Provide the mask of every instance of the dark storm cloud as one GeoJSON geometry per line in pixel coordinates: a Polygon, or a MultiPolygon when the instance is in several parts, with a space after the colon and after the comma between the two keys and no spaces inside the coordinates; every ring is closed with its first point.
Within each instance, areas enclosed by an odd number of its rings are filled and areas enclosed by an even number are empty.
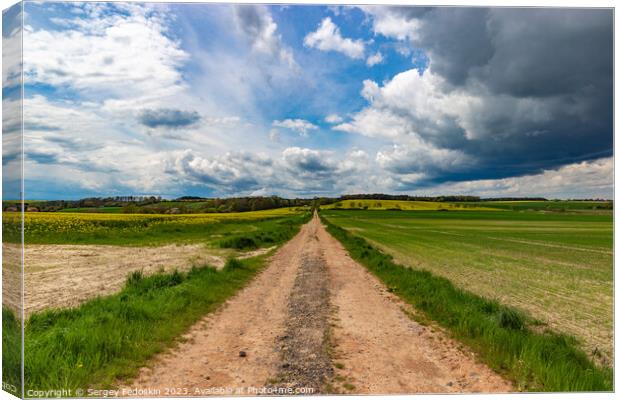
{"type": "Polygon", "coordinates": [[[598,9],[549,9],[471,8],[445,7],[423,12],[418,8],[405,14],[421,21],[414,43],[430,54],[433,69],[453,84],[462,85],[470,76],[485,80],[485,85],[495,92],[521,96],[545,96],[569,93],[588,85],[599,78],[608,80],[611,76],[613,49],[612,33],[613,23],[611,10],[598,9]]]}
{"type": "Polygon", "coordinates": [[[531,96],[540,97],[563,95],[597,96],[611,90],[613,61],[613,18],[611,10],[497,9],[489,12],[487,22],[489,34],[494,46],[493,56],[482,70],[474,72],[486,79],[487,84],[493,91],[521,97],[531,96]],[[595,87],[598,93],[586,93],[595,87]]]}
{"type": "Polygon", "coordinates": [[[139,121],[144,125],[151,128],[156,128],[160,127],[167,128],[177,128],[189,126],[199,121],[201,117],[196,111],[186,111],[175,109],[159,108],[161,109],[156,109],[144,110],[139,116],[139,121]]]}
{"type": "Polygon", "coordinates": [[[488,19],[488,9],[476,8],[437,8],[420,15],[423,20],[422,27],[419,32],[420,37],[417,41],[420,47],[430,53],[433,70],[442,75],[450,82],[456,84],[463,84],[472,68],[484,65],[488,62],[494,52],[486,23],[488,19]]]}
{"type": "MultiPolygon", "coordinates": [[[[432,73],[441,77],[444,83],[433,87],[438,98],[458,94],[471,108],[462,111],[420,115],[414,108],[397,104],[407,90],[414,96],[420,86],[400,87],[397,96],[385,91],[382,103],[370,105],[375,109],[403,119],[413,132],[426,142],[439,149],[459,150],[475,162],[461,168],[438,171],[414,163],[398,165],[415,165],[411,169],[400,173],[431,172],[428,182],[508,177],[534,173],[579,161],[595,159],[613,154],[613,15],[611,10],[600,9],[502,8],[446,8],[427,9],[392,8],[378,12],[369,11],[376,19],[389,15],[419,22],[415,34],[409,36],[411,45],[427,53],[432,73]]],[[[457,110],[463,103],[454,103],[457,110]]]]}

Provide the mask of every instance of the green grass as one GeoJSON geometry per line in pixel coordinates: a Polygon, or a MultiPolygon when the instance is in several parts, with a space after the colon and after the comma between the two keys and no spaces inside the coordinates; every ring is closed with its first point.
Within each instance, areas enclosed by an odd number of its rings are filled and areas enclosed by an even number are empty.
{"type": "Polygon", "coordinates": [[[21,396],[21,323],[15,316],[12,311],[4,307],[2,309],[2,372],[3,388],[16,396],[21,396]]]}
{"type": "Polygon", "coordinates": [[[332,222],[367,240],[375,247],[393,256],[398,263],[418,269],[423,269],[447,278],[457,286],[482,296],[519,309],[548,324],[554,329],[577,337],[588,354],[602,364],[611,364],[613,328],[613,227],[611,215],[496,211],[474,212],[448,212],[328,211],[321,213],[332,222]]]}
{"type": "Polygon", "coordinates": [[[548,201],[495,201],[473,202],[466,202],[454,203],[467,207],[484,207],[498,209],[520,211],[549,211],[553,212],[580,211],[588,211],[611,212],[613,208],[613,202],[603,201],[575,201],[552,200],[548,201]]]}
{"type": "Polygon", "coordinates": [[[50,310],[34,314],[26,322],[25,360],[26,390],[94,388],[111,388],[121,380],[133,377],[149,358],[170,346],[178,336],[184,332],[202,316],[212,311],[247,283],[263,267],[266,255],[252,259],[229,261],[220,272],[210,267],[196,268],[187,273],[158,274],[146,277],[137,272],[130,275],[123,290],[117,294],[91,300],[74,309],[50,310]]]}
{"type": "Polygon", "coordinates": [[[257,230],[245,233],[229,235],[224,239],[220,240],[219,245],[223,248],[232,248],[241,250],[256,249],[260,247],[266,247],[276,245],[284,242],[292,238],[297,231],[300,224],[307,222],[310,218],[311,214],[308,213],[300,217],[275,220],[269,221],[269,224],[263,222],[257,230]]]}
{"type": "Polygon", "coordinates": [[[536,332],[529,327],[536,321],[521,312],[456,287],[447,279],[436,276],[429,272],[404,267],[396,264],[390,256],[375,249],[364,240],[335,225],[327,215],[323,220],[328,224],[328,231],[338,239],[355,259],[363,264],[398,295],[430,319],[447,329],[453,336],[467,345],[489,366],[515,382],[519,390],[546,391],[612,391],[612,369],[597,367],[577,346],[575,340],[568,336],[547,330],[536,332]]]}

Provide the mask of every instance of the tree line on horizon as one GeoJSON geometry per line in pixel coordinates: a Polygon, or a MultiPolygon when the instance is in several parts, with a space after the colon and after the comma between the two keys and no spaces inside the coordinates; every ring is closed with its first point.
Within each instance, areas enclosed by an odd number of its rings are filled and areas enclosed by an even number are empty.
{"type": "MultiPolygon", "coordinates": [[[[54,200],[30,202],[25,201],[25,209],[29,211],[40,211],[51,212],[69,209],[102,209],[114,207],[120,207],[125,213],[218,213],[256,211],[288,207],[315,207],[329,204],[345,200],[360,200],[364,199],[373,200],[419,201],[442,202],[474,202],[497,201],[554,201],[541,197],[507,197],[485,198],[467,195],[427,196],[395,195],[379,193],[372,194],[351,194],[335,197],[294,198],[290,199],[277,196],[249,196],[221,198],[209,198],[194,196],[184,196],[174,199],[164,199],[160,196],[130,196],[92,197],[76,200],[54,200]]],[[[19,207],[17,201],[3,201],[3,211],[17,211],[19,207]]],[[[575,199],[574,201],[613,201],[602,199],[575,199]]]]}

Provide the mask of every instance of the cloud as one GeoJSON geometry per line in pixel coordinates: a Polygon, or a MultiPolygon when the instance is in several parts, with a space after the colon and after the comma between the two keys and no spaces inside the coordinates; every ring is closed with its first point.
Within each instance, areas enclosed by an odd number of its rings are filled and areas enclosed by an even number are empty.
{"type": "Polygon", "coordinates": [[[298,132],[302,136],[306,136],[309,130],[315,130],[319,127],[310,122],[302,119],[286,119],[284,120],[277,120],[273,121],[273,126],[289,129],[298,132]]]}
{"type": "MultiPolygon", "coordinates": [[[[23,31],[22,26],[22,8],[19,3],[3,11],[2,18],[3,22],[2,43],[2,52],[3,56],[2,71],[2,85],[5,90],[21,85],[22,77],[22,63],[21,63],[23,31]]],[[[3,97],[6,97],[6,93],[3,97]]]]}
{"type": "Polygon", "coordinates": [[[325,122],[332,124],[337,124],[342,122],[343,120],[343,118],[336,114],[330,114],[325,118],[325,122]]]}
{"type": "Polygon", "coordinates": [[[24,168],[30,172],[26,176],[28,193],[46,197],[57,196],[61,198],[74,197],[80,193],[91,195],[101,195],[126,192],[141,193],[161,193],[170,188],[171,181],[164,175],[161,162],[162,156],[160,151],[149,143],[133,138],[128,137],[114,128],[108,115],[98,115],[99,105],[76,101],[60,100],[52,101],[40,95],[24,98],[24,168]]]}
{"type": "Polygon", "coordinates": [[[257,176],[253,171],[260,171],[264,173],[271,170],[271,161],[263,156],[250,153],[238,152],[240,153],[227,153],[223,156],[215,157],[210,159],[202,157],[189,150],[185,150],[174,159],[172,165],[168,166],[168,171],[174,171],[197,183],[219,188],[229,192],[234,192],[259,189],[260,185],[257,176]]]}
{"type": "Polygon", "coordinates": [[[327,17],[320,24],[317,30],[306,35],[304,39],[304,45],[308,47],[316,48],[322,51],[334,51],[342,53],[351,58],[356,59],[360,59],[364,57],[365,47],[363,40],[355,40],[348,38],[342,38],[339,27],[332,22],[331,18],[327,17]]]}
{"type": "Polygon", "coordinates": [[[199,118],[206,124],[211,125],[235,125],[243,121],[242,120],[241,118],[237,116],[224,116],[222,117],[203,117],[199,118]]]}
{"type": "Polygon", "coordinates": [[[259,5],[235,5],[234,9],[237,26],[246,38],[254,52],[278,58],[292,68],[298,68],[291,49],[283,45],[281,36],[277,32],[278,27],[268,10],[265,6],[259,5]]]}
{"type": "Polygon", "coordinates": [[[382,164],[391,171],[400,174],[424,174],[425,185],[451,181],[492,179],[535,174],[573,163],[609,156],[612,152],[612,14],[607,10],[444,8],[372,8],[370,13],[376,33],[394,38],[424,51],[429,59],[429,67],[423,70],[412,69],[395,75],[392,79],[381,83],[366,79],[360,93],[369,104],[335,129],[390,141],[394,147],[380,150],[382,164]],[[378,29],[386,22],[407,24],[400,29],[378,29]],[[416,26],[415,33],[404,34],[413,21],[416,26]]]}
{"type": "Polygon", "coordinates": [[[144,110],[140,113],[139,118],[140,123],[150,128],[157,128],[161,127],[166,128],[178,128],[190,126],[198,122],[201,118],[199,113],[195,111],[185,111],[176,109],[161,108],[157,109],[150,109],[144,110]]]}
{"type": "Polygon", "coordinates": [[[407,39],[414,47],[424,50],[430,56],[432,69],[452,84],[463,85],[471,78],[483,83],[494,92],[526,96],[546,96],[571,92],[593,83],[593,79],[598,75],[602,84],[608,84],[611,69],[612,43],[611,31],[613,22],[611,11],[602,9],[502,8],[440,7],[431,8],[411,7],[362,7],[372,19],[374,33],[401,40],[407,39]],[[416,25],[416,34],[398,34],[412,24],[416,25]],[[391,30],[381,30],[381,26],[390,23],[398,27],[391,30]],[[530,45],[535,39],[536,47],[530,45]]]}
{"type": "Polygon", "coordinates": [[[393,173],[406,175],[413,172],[418,174],[431,175],[438,172],[449,172],[455,169],[459,169],[464,168],[470,164],[475,163],[472,159],[460,151],[456,150],[437,148],[413,137],[410,142],[405,145],[396,144],[389,148],[378,152],[376,158],[378,164],[383,168],[393,173]]]}
{"type": "Polygon", "coordinates": [[[488,31],[487,18],[490,9],[486,8],[453,7],[437,8],[399,7],[370,7],[365,9],[372,15],[374,33],[400,40],[407,40],[416,48],[420,48],[427,52],[432,60],[432,66],[435,72],[440,74],[453,83],[462,83],[465,79],[470,68],[484,65],[489,59],[493,52],[492,39],[488,31]]]}
{"type": "MultiPolygon", "coordinates": [[[[24,106],[25,156],[29,193],[67,194],[141,193],[223,195],[259,193],[298,196],[363,192],[454,193],[524,194],[575,197],[610,193],[612,142],[612,15],[609,10],[473,8],[363,7],[369,18],[359,29],[372,29],[380,48],[370,42],[346,37],[330,18],[323,19],[315,32],[308,33],[276,16],[277,6],[209,6],[209,12],[194,14],[190,6],[89,3],[68,6],[29,2],[25,7],[42,7],[52,17],[44,23],[26,14],[25,52],[27,97],[24,106]],[[337,51],[371,66],[380,62],[399,72],[389,76],[368,75],[358,62],[324,64],[313,49],[337,51]],[[323,124],[336,131],[317,149],[303,148],[317,138],[303,138],[324,125],[294,117],[301,108],[309,115],[326,115],[323,124]],[[304,45],[291,49],[285,41],[304,38],[304,45]],[[385,59],[387,48],[401,52],[385,59]],[[201,40],[209,32],[214,34],[212,42],[201,40]],[[294,60],[302,56],[304,71],[294,60]]],[[[5,172],[19,174],[20,138],[4,135],[5,172]]],[[[9,90],[3,104],[5,132],[19,132],[21,112],[9,90]]],[[[14,82],[15,73],[3,71],[5,82],[14,82]]],[[[5,45],[13,30],[5,23],[5,45]]]]}
{"type": "Polygon", "coordinates": [[[476,195],[484,197],[543,197],[551,199],[556,198],[566,199],[571,198],[603,198],[610,199],[614,198],[613,165],[613,158],[609,157],[591,161],[569,164],[556,169],[546,170],[538,174],[491,180],[479,180],[463,182],[441,184],[431,189],[425,187],[425,193],[429,193],[429,190],[436,194],[447,195],[453,194],[476,195]]]}
{"type": "Polygon", "coordinates": [[[139,103],[143,105],[155,102],[178,93],[184,89],[183,78],[179,70],[189,59],[189,54],[185,52],[167,29],[168,18],[164,7],[155,4],[149,5],[98,3],[83,6],[83,14],[66,16],[63,20],[66,26],[59,30],[33,28],[28,24],[24,33],[24,72],[27,85],[42,84],[58,87],[66,87],[79,91],[81,95],[100,102],[102,98],[113,98],[119,110],[139,103]],[[139,54],[139,62],[135,61],[139,54]]]}
{"type": "Polygon", "coordinates": [[[354,150],[339,158],[334,152],[296,147],[289,147],[282,150],[279,154],[269,155],[261,153],[239,152],[230,152],[216,156],[202,156],[191,150],[176,152],[166,163],[166,172],[177,179],[188,181],[199,187],[209,187],[219,194],[277,194],[291,196],[325,194],[334,194],[359,184],[359,176],[367,165],[368,155],[360,150],[354,150]]]}
{"type": "Polygon", "coordinates": [[[366,61],[366,64],[370,67],[374,66],[374,65],[382,63],[384,59],[382,54],[379,52],[369,56],[366,61]]]}
{"type": "Polygon", "coordinates": [[[280,141],[280,134],[278,130],[276,129],[271,129],[269,132],[268,136],[270,141],[275,142],[277,142],[276,143],[280,141]]]}
{"type": "Polygon", "coordinates": [[[417,32],[420,27],[420,21],[415,17],[424,13],[425,8],[415,7],[397,7],[375,6],[363,6],[359,8],[372,17],[372,28],[374,33],[400,40],[413,39],[417,37],[417,32]]]}
{"type": "Polygon", "coordinates": [[[292,169],[299,172],[313,174],[321,174],[334,171],[335,167],[328,157],[324,157],[326,153],[315,150],[293,147],[285,149],[282,154],[285,162],[292,169]]]}

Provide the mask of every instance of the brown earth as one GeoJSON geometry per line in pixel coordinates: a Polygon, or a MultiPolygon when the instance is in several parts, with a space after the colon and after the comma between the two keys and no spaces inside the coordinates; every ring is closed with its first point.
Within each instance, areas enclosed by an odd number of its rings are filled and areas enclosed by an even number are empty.
{"type": "Polygon", "coordinates": [[[22,283],[21,278],[21,246],[10,243],[2,243],[2,304],[11,310],[20,318],[22,297],[21,292],[22,283]]]}
{"type": "MultiPolygon", "coordinates": [[[[130,272],[141,270],[146,275],[164,271],[187,271],[193,266],[211,265],[217,268],[222,268],[228,257],[233,256],[240,258],[252,257],[272,250],[272,248],[262,249],[256,251],[241,253],[226,249],[213,249],[200,244],[193,245],[170,245],[154,247],[133,247],[98,245],[26,245],[24,261],[25,269],[25,311],[26,317],[32,313],[43,309],[54,308],[74,307],[91,298],[116,292],[122,289],[130,272]]],[[[3,283],[5,298],[4,303],[15,309],[19,303],[19,297],[15,295],[16,289],[5,289],[14,286],[13,281],[17,282],[12,275],[6,277],[3,283]]],[[[2,250],[6,253],[8,247],[19,252],[19,245],[5,245],[2,250]]]]}
{"type": "Polygon", "coordinates": [[[298,235],[276,252],[263,272],[215,313],[208,316],[190,329],[178,346],[154,359],[149,367],[143,368],[135,381],[121,389],[120,395],[141,396],[254,394],[337,393],[406,394],[413,393],[483,392],[509,392],[513,386],[476,360],[475,356],[438,329],[420,325],[408,316],[413,310],[387,291],[384,285],[360,265],[350,258],[338,241],[328,234],[316,215],[312,221],[303,227],[298,235]]]}

